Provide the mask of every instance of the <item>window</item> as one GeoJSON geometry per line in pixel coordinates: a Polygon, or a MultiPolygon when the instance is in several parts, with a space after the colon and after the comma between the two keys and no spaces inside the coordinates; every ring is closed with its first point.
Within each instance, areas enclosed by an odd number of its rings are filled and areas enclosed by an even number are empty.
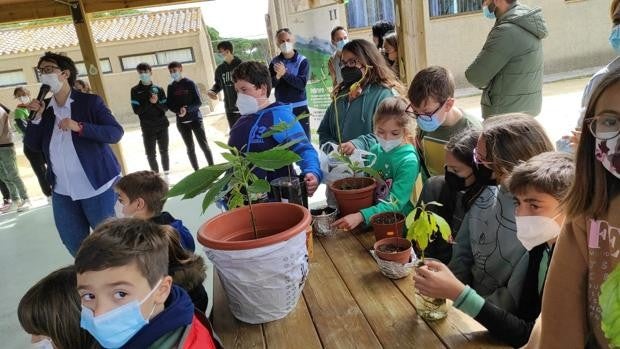
{"type": "Polygon", "coordinates": [[[450,16],[472,12],[481,11],[482,5],[483,0],[429,0],[429,13],[430,17],[450,16]]]}
{"type": "MultiPolygon", "coordinates": [[[[102,58],[99,62],[102,74],[112,73],[112,69],[110,59],[108,58],[102,58]]],[[[88,75],[84,62],[76,62],[75,64],[78,72],[78,76],[82,77],[88,75]]]]}
{"type": "Polygon", "coordinates": [[[22,85],[26,84],[25,76],[23,70],[18,70],[6,71],[0,72],[0,87],[14,86],[18,85],[22,85]]]}
{"type": "Polygon", "coordinates": [[[126,71],[135,69],[138,64],[145,62],[152,66],[165,66],[173,61],[177,61],[183,63],[195,62],[192,48],[184,48],[181,49],[161,51],[136,55],[120,57],[122,69],[126,71]]]}
{"type": "Polygon", "coordinates": [[[349,28],[358,28],[369,27],[379,20],[384,20],[393,23],[395,22],[395,15],[394,0],[350,0],[346,6],[348,24],[349,28]]]}

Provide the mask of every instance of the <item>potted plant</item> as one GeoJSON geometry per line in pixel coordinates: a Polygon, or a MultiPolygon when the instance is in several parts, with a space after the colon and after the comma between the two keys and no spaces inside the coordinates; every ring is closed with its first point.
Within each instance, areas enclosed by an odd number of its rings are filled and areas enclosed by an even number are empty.
{"type": "MultiPolygon", "coordinates": [[[[425,265],[425,261],[432,258],[425,258],[424,251],[431,241],[433,234],[438,233],[447,241],[451,238],[451,230],[449,224],[439,215],[426,209],[431,205],[442,206],[437,202],[430,202],[426,204],[422,202],[422,204],[414,209],[406,218],[407,234],[407,239],[415,241],[421,253],[416,268],[425,265]]],[[[414,305],[418,313],[423,319],[432,321],[441,319],[447,317],[448,306],[445,298],[434,298],[425,296],[416,291],[414,299],[414,305]]]]}
{"type": "Polygon", "coordinates": [[[371,217],[370,222],[372,226],[376,241],[389,237],[402,237],[405,223],[405,217],[402,213],[398,212],[398,200],[390,196],[389,200],[380,199],[380,201],[391,206],[392,210],[391,212],[385,212],[376,214],[371,217]]]}
{"type": "Polygon", "coordinates": [[[244,153],[221,142],[215,143],[228,151],[222,154],[227,162],[206,167],[186,177],[170,190],[169,197],[182,195],[186,199],[205,193],[202,205],[203,212],[215,201],[226,197],[229,210],[210,219],[199,228],[198,240],[205,248],[205,252],[215,266],[228,297],[231,312],[237,319],[249,323],[262,323],[279,319],[287,315],[295,306],[303,288],[308,271],[308,262],[306,241],[311,219],[309,211],[301,205],[277,202],[255,204],[252,198],[270,192],[269,182],[256,176],[252,171],[257,168],[271,171],[292,164],[300,159],[298,155],[288,149],[294,142],[283,144],[266,151],[244,153]]]}
{"type": "Polygon", "coordinates": [[[411,258],[411,249],[412,245],[410,241],[401,237],[388,237],[375,242],[373,248],[378,258],[400,264],[406,264],[410,262],[411,258]]]}

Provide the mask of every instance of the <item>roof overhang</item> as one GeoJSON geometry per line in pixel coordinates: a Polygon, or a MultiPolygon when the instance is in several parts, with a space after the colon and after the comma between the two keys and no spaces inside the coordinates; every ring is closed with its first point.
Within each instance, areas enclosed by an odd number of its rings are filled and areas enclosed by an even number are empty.
{"type": "MultiPolygon", "coordinates": [[[[69,6],[70,1],[58,0],[0,0],[0,23],[15,22],[65,16],[70,16],[71,12],[69,6]]],[[[89,13],[134,8],[161,6],[185,3],[197,3],[211,0],[83,0],[84,8],[85,12],[89,13]]]]}

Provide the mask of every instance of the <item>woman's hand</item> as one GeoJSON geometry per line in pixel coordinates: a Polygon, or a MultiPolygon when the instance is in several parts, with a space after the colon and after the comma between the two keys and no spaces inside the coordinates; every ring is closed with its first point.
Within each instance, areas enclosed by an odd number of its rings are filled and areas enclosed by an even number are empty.
{"type": "Polygon", "coordinates": [[[80,124],[74,120],[70,118],[66,118],[64,119],[63,119],[59,122],[58,127],[64,131],[68,131],[70,130],[76,132],[80,132],[81,128],[80,124]]]}
{"type": "Polygon", "coordinates": [[[340,150],[343,154],[347,155],[351,155],[355,150],[356,149],[355,145],[351,142],[345,142],[340,145],[340,150]]]}
{"type": "Polygon", "coordinates": [[[356,213],[350,214],[344,217],[339,219],[333,223],[332,222],[332,227],[335,227],[339,229],[350,230],[354,229],[364,221],[362,214],[358,212],[359,213],[356,213]]]}
{"type": "Polygon", "coordinates": [[[308,172],[305,176],[305,182],[308,195],[308,196],[312,196],[318,187],[319,186],[319,182],[317,178],[314,174],[308,172]]]}
{"type": "Polygon", "coordinates": [[[454,300],[458,297],[465,287],[465,285],[456,278],[446,265],[440,262],[432,261],[426,261],[424,266],[416,269],[413,279],[415,283],[415,288],[423,295],[435,298],[445,298],[454,300]]]}

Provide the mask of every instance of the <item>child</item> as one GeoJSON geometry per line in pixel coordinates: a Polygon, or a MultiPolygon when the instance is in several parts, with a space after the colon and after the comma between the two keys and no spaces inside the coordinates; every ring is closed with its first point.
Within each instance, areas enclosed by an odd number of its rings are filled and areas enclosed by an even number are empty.
{"type": "MultiPolygon", "coordinates": [[[[389,193],[379,199],[396,201],[396,211],[406,215],[413,209],[410,199],[414,184],[419,172],[419,165],[415,147],[406,141],[412,134],[412,120],[406,111],[408,105],[406,99],[399,97],[391,97],[384,100],[379,106],[374,116],[375,134],[377,143],[367,146],[369,140],[375,138],[361,137],[366,141],[342,143],[341,149],[346,154],[350,156],[359,144],[378,156],[373,167],[381,176],[381,182],[377,187],[385,187],[377,192],[389,193]]],[[[347,215],[334,222],[333,226],[343,229],[353,229],[363,222],[369,225],[371,217],[378,213],[394,211],[395,207],[385,202],[380,202],[373,206],[363,209],[359,212],[347,215]]]]}
{"type": "Polygon", "coordinates": [[[30,203],[25,185],[20,177],[16,159],[16,154],[11,132],[9,120],[9,114],[10,110],[3,105],[0,105],[0,180],[6,184],[9,190],[11,199],[11,204],[2,213],[16,210],[20,212],[30,209],[30,203]]]}
{"type": "Polygon", "coordinates": [[[595,88],[589,101],[582,127],[583,132],[577,149],[576,162],[576,179],[564,202],[568,219],[559,238],[549,272],[543,302],[540,348],[598,347],[603,348],[613,347],[601,329],[601,305],[599,301],[601,286],[612,272],[617,269],[620,261],[620,245],[618,241],[620,226],[620,135],[620,68],[611,71],[595,88]]]}
{"type": "Polygon", "coordinates": [[[157,224],[164,225],[168,225],[174,228],[178,233],[181,244],[185,249],[192,252],[195,251],[195,244],[194,239],[188,228],[184,226],[181,220],[176,219],[169,213],[163,210],[168,190],[168,186],[164,180],[156,173],[151,171],[138,171],[122,177],[115,185],[115,190],[118,195],[118,200],[115,205],[116,218],[130,217],[148,220],[157,224]]]}
{"type": "Polygon", "coordinates": [[[192,134],[195,136],[199,146],[202,150],[209,165],[213,165],[213,157],[207,141],[206,135],[200,110],[202,103],[198,88],[194,82],[188,78],[182,76],[183,67],[181,63],[175,61],[168,64],[168,68],[172,81],[167,89],[167,105],[168,109],[176,114],[176,119],[177,127],[187,149],[187,154],[194,171],[198,170],[198,162],[196,156],[194,143],[192,134]]]}
{"type": "Polygon", "coordinates": [[[57,349],[94,348],[95,344],[94,338],[79,326],[80,298],[75,288],[76,282],[76,272],[74,266],[67,266],[51,273],[39,281],[29,289],[19,302],[17,313],[19,321],[23,329],[32,337],[31,342],[35,348],[49,349],[53,348],[57,349]]]}
{"type": "Polygon", "coordinates": [[[484,120],[483,129],[474,152],[476,165],[475,172],[476,180],[481,184],[487,185],[467,214],[456,237],[451,260],[449,264],[450,269],[461,282],[468,284],[479,294],[490,302],[507,311],[513,313],[518,309],[522,285],[527,271],[528,255],[526,250],[519,241],[516,233],[514,197],[507,191],[506,181],[515,166],[521,162],[541,153],[554,150],[542,126],[533,118],[525,114],[508,114],[484,120]],[[499,183],[499,187],[494,186],[499,183]]]}
{"type": "Polygon", "coordinates": [[[527,343],[534,324],[540,312],[542,295],[546,275],[556,239],[566,216],[560,205],[573,181],[575,172],[572,158],[569,154],[556,152],[547,152],[534,157],[514,169],[508,181],[508,188],[515,198],[516,204],[516,212],[517,238],[529,252],[529,261],[517,311],[513,313],[508,312],[483,298],[474,290],[457,279],[444,264],[430,261],[413,276],[418,290],[427,296],[452,299],[456,307],[471,316],[483,325],[496,337],[514,347],[520,347],[527,343]]]}
{"type": "Polygon", "coordinates": [[[169,244],[161,226],[140,219],[119,219],[106,222],[98,226],[93,233],[84,240],[76,256],[75,263],[77,274],[77,289],[82,301],[81,321],[80,326],[88,331],[105,348],[216,348],[210,324],[201,312],[195,309],[189,296],[181,287],[172,284],[172,277],[168,275],[169,255],[169,244]]]}
{"type": "MultiPolygon", "coordinates": [[[[312,195],[318,187],[322,177],[317,153],[306,136],[300,123],[296,121],[290,105],[277,102],[269,104],[269,98],[271,90],[271,78],[268,68],[261,63],[254,61],[248,61],[240,64],[233,72],[233,79],[237,93],[237,106],[242,116],[231,129],[228,144],[243,152],[258,152],[270,149],[280,144],[295,140],[300,141],[290,148],[302,158],[298,163],[305,178],[308,195],[312,195]],[[286,130],[263,139],[262,134],[282,121],[293,126],[286,130]]],[[[268,181],[281,177],[286,177],[295,172],[290,168],[283,167],[274,171],[265,171],[257,168],[254,172],[259,178],[264,178],[268,181]]]]}
{"type": "Polygon", "coordinates": [[[438,66],[431,66],[420,71],[416,74],[408,90],[408,97],[411,102],[411,110],[415,116],[418,127],[416,141],[416,146],[422,160],[423,178],[425,179],[431,176],[443,174],[445,162],[443,154],[431,154],[428,142],[432,142],[444,144],[448,142],[452,136],[469,127],[477,127],[481,124],[475,117],[466,113],[460,108],[455,107],[456,101],[454,97],[455,83],[452,74],[445,68],[438,66]]]}

